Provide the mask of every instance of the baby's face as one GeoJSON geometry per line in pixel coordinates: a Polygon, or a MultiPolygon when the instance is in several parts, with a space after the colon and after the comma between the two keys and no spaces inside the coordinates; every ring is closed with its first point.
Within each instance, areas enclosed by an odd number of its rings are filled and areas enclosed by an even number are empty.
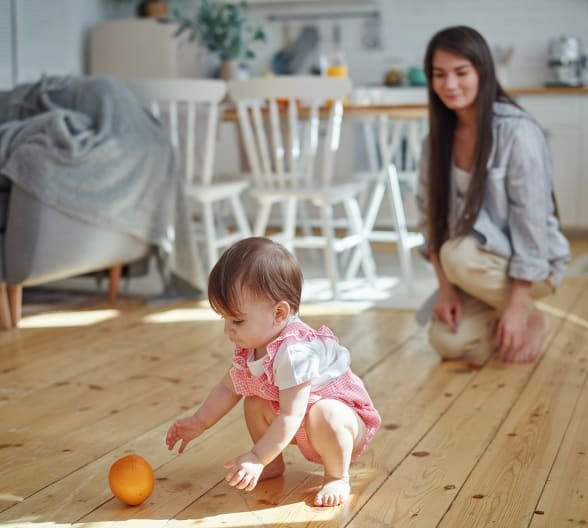
{"type": "Polygon", "coordinates": [[[275,303],[265,298],[253,295],[245,291],[241,299],[240,314],[236,318],[227,314],[222,314],[225,322],[224,332],[232,343],[242,348],[262,350],[279,335],[281,328],[276,322],[275,315],[275,303]]]}

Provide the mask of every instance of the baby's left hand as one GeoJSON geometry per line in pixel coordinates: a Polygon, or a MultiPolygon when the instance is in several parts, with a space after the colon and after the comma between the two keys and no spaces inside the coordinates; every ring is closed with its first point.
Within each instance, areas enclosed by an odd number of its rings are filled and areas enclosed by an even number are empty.
{"type": "Polygon", "coordinates": [[[224,464],[225,468],[229,469],[225,479],[231,486],[247,491],[253,490],[257,483],[263,470],[264,466],[253,452],[250,451],[224,464]]]}

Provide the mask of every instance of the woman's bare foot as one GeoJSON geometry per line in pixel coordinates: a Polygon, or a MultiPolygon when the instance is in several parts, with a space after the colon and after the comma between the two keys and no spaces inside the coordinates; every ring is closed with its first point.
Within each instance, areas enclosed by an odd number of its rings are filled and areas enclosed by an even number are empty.
{"type": "Polygon", "coordinates": [[[511,360],[515,363],[529,363],[535,360],[541,352],[544,342],[550,331],[550,322],[547,316],[537,309],[534,309],[529,317],[528,330],[528,342],[518,354],[511,360]]]}
{"type": "Polygon", "coordinates": [[[260,476],[259,481],[265,480],[276,477],[280,476],[284,473],[285,469],[285,463],[281,454],[271,462],[265,466],[260,476]]]}
{"type": "Polygon", "coordinates": [[[329,477],[325,476],[323,485],[314,498],[314,505],[330,507],[342,504],[350,495],[350,491],[349,477],[337,478],[329,477]]]}

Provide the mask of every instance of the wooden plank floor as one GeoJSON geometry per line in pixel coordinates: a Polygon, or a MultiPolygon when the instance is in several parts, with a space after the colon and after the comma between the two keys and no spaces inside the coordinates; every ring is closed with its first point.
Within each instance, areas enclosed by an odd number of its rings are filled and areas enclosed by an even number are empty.
{"type": "MultiPolygon", "coordinates": [[[[352,498],[346,505],[332,509],[313,508],[310,501],[321,480],[321,468],[304,460],[293,446],[286,450],[287,470],[284,477],[262,483],[250,494],[231,489],[224,481],[223,463],[250,446],[239,406],[214,429],[201,436],[181,457],[166,451],[163,434],[173,419],[191,412],[226,368],[231,354],[218,317],[202,303],[183,303],[150,309],[129,300],[113,308],[104,304],[67,313],[48,313],[26,318],[19,330],[0,333],[0,526],[153,527],[251,527],[255,526],[322,527],[444,527],[554,528],[588,525],[588,277],[568,277],[555,295],[541,302],[554,327],[540,360],[532,365],[506,365],[493,359],[481,367],[461,361],[441,363],[427,344],[425,331],[414,323],[414,312],[383,310],[321,312],[321,306],[303,306],[302,315],[311,325],[328,324],[351,350],[354,369],[364,379],[383,418],[383,426],[364,456],[352,468],[352,498]],[[131,451],[144,456],[156,470],[156,487],[151,497],[140,507],[125,507],[112,497],[106,480],[112,461],[131,451]]],[[[581,241],[575,251],[588,251],[581,241]]]]}

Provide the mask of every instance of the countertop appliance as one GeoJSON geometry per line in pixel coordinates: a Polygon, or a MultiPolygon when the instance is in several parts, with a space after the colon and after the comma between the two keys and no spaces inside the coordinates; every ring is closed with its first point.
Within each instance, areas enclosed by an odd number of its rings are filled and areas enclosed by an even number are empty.
{"type": "Polygon", "coordinates": [[[550,40],[548,50],[548,63],[551,73],[551,79],[545,84],[548,86],[582,86],[585,74],[584,70],[587,68],[587,57],[582,51],[581,43],[578,38],[566,36],[562,36],[550,40]]]}

